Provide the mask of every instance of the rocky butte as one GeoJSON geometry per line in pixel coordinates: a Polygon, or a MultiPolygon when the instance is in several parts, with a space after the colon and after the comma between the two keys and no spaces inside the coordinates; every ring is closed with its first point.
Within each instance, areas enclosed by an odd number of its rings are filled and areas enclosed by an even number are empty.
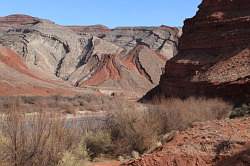
{"type": "Polygon", "coordinates": [[[160,84],[145,96],[143,100],[150,100],[153,98],[178,97],[184,98],[191,96],[224,97],[223,98],[236,102],[250,101],[250,26],[250,4],[248,0],[203,0],[196,15],[192,18],[186,20],[183,29],[183,35],[180,40],[179,47],[179,54],[167,62],[165,68],[165,72],[161,77],[160,84]]]}

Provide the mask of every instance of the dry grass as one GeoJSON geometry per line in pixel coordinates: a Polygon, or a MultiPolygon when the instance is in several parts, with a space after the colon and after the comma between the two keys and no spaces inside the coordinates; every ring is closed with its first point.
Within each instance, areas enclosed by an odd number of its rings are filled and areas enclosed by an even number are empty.
{"type": "Polygon", "coordinates": [[[52,166],[57,165],[63,156],[64,152],[73,148],[78,144],[79,140],[79,132],[76,131],[76,128],[72,129],[67,127],[68,123],[60,114],[44,113],[38,113],[34,115],[29,115],[22,113],[17,112],[14,104],[12,108],[7,114],[1,116],[1,148],[0,150],[1,156],[0,160],[2,165],[15,166],[31,166],[35,165],[44,166],[52,166]]]}
{"type": "MultiPolygon", "coordinates": [[[[84,125],[74,121],[69,122],[61,113],[47,113],[41,112],[30,115],[20,112],[15,104],[11,105],[8,112],[1,115],[0,138],[0,165],[13,166],[54,166],[56,165],[63,166],[84,164],[87,159],[94,159],[102,154],[118,156],[119,155],[130,155],[133,150],[143,153],[151,149],[161,140],[161,136],[173,130],[182,130],[190,126],[193,122],[227,118],[233,106],[218,99],[211,100],[190,98],[186,100],[174,99],[167,100],[164,104],[157,106],[143,106],[138,104],[123,102],[112,105],[109,109],[111,111],[106,122],[99,123],[95,124],[88,122],[84,125]]],[[[94,119],[90,119],[92,123],[94,119]]],[[[28,101],[31,103],[34,101],[28,101]]]]}
{"type": "Polygon", "coordinates": [[[62,158],[59,162],[58,166],[83,166],[87,165],[87,161],[81,156],[74,154],[76,153],[68,152],[68,151],[64,153],[62,158]]]}
{"type": "Polygon", "coordinates": [[[137,107],[134,105],[129,105],[125,106],[123,105],[120,110],[113,111],[110,115],[108,121],[108,125],[111,130],[111,132],[112,138],[116,148],[115,147],[116,152],[114,153],[121,155],[125,153],[129,154],[134,150],[135,150],[141,153],[150,148],[151,145],[156,141],[157,141],[158,129],[158,125],[153,121],[152,120],[147,111],[142,110],[137,107]]]}
{"type": "Polygon", "coordinates": [[[167,132],[171,131],[172,130],[182,130],[186,128],[191,126],[193,122],[197,122],[208,121],[218,119],[216,120],[224,119],[229,117],[231,112],[232,112],[233,106],[226,102],[222,100],[218,99],[213,99],[193,98],[189,98],[185,100],[177,99],[169,99],[159,106],[152,106],[150,109],[152,116],[156,118],[158,122],[162,123],[161,127],[163,127],[162,131],[167,132]]]}
{"type": "Polygon", "coordinates": [[[186,100],[174,99],[169,99],[163,104],[159,106],[149,106],[149,109],[144,110],[135,105],[122,105],[121,109],[112,112],[109,117],[108,124],[110,127],[113,140],[116,147],[116,154],[129,154],[133,149],[141,153],[142,153],[150,149],[152,145],[155,145],[162,135],[167,133],[173,130],[182,130],[190,126],[194,122],[201,121],[205,121],[217,119],[222,119],[228,117],[232,109],[231,105],[221,100],[217,99],[200,99],[190,98],[186,100]]]}
{"type": "Polygon", "coordinates": [[[45,110],[45,111],[52,112],[61,112],[69,114],[74,114],[79,111],[90,111],[94,112],[103,111],[108,111],[111,109],[115,109],[119,108],[119,104],[120,102],[124,102],[123,99],[105,96],[99,96],[87,94],[84,94],[80,96],[65,97],[61,96],[51,96],[47,97],[33,96],[4,97],[0,97],[0,112],[8,112],[11,106],[14,104],[18,107],[18,111],[29,112],[37,112],[45,110]]]}
{"type": "Polygon", "coordinates": [[[110,132],[103,130],[105,131],[91,132],[86,132],[83,137],[82,140],[82,148],[84,148],[87,150],[88,156],[91,158],[89,159],[93,159],[97,157],[98,157],[103,154],[111,154],[113,150],[112,142],[110,132]]]}

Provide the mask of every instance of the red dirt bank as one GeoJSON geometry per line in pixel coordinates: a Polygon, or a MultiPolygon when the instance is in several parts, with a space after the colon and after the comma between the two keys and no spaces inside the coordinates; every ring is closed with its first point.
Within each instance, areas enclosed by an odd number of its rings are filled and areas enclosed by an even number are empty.
{"type": "Polygon", "coordinates": [[[242,119],[220,121],[216,121],[201,123],[197,123],[191,128],[185,131],[178,132],[172,141],[164,145],[152,154],[148,154],[137,160],[128,162],[122,166],[192,166],[250,166],[250,118],[246,118],[242,119]]]}

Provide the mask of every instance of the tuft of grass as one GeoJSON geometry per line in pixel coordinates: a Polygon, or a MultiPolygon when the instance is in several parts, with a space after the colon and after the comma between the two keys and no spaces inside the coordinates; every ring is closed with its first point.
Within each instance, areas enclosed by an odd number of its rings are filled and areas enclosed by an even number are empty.
{"type": "Polygon", "coordinates": [[[77,156],[80,154],[75,154],[75,152],[71,152],[68,151],[64,152],[61,160],[59,161],[58,166],[83,166],[87,165],[87,160],[81,156],[77,156]]]}

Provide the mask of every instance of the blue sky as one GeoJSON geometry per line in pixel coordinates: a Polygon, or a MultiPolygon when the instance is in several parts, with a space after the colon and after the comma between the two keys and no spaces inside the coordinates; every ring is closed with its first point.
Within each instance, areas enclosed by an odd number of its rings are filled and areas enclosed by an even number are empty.
{"type": "Polygon", "coordinates": [[[0,15],[5,16],[11,14],[26,14],[38,17],[49,19],[63,25],[85,25],[102,24],[110,27],[125,26],[150,26],[159,25],[182,26],[184,19],[191,17],[196,13],[197,7],[201,2],[201,0],[0,0],[0,15]]]}

